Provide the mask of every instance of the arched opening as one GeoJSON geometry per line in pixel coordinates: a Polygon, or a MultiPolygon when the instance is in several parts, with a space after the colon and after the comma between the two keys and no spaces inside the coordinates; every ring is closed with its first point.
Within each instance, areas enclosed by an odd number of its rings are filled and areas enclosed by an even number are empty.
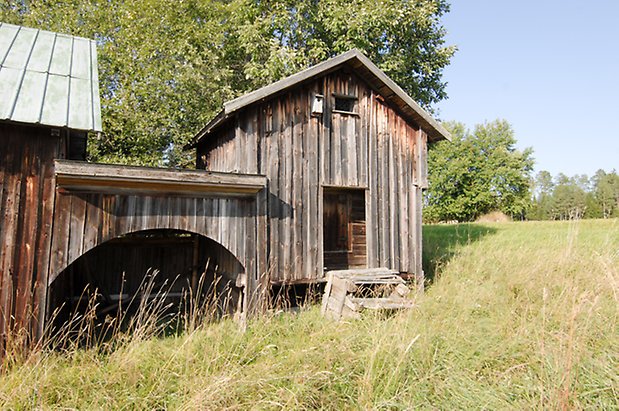
{"type": "Polygon", "coordinates": [[[244,268],[231,252],[210,238],[197,234],[179,230],[160,229],[135,232],[111,240],[97,246],[80,257],[62,271],[50,286],[48,298],[49,323],[53,330],[68,334],[83,333],[84,322],[94,330],[122,329],[135,324],[135,317],[148,316],[139,320],[164,326],[168,329],[175,329],[189,321],[200,321],[225,315],[240,314],[242,310],[244,268]]]}

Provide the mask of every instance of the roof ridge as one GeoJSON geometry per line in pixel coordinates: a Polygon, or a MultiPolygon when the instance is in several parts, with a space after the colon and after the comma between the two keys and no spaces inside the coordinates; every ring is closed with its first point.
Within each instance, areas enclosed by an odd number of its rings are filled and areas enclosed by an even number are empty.
{"type": "Polygon", "coordinates": [[[40,32],[53,34],[57,36],[63,36],[86,40],[92,42],[96,42],[96,40],[87,37],[71,34],[58,32],[32,27],[3,22],[0,21],[0,27],[4,26],[8,26],[15,27],[20,29],[31,30],[40,32]]]}

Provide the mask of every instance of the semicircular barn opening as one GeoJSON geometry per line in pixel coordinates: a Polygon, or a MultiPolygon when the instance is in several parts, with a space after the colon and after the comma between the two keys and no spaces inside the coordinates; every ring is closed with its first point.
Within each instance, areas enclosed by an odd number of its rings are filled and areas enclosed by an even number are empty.
{"type": "Polygon", "coordinates": [[[238,313],[242,310],[242,285],[238,281],[244,276],[244,267],[224,246],[205,236],[181,230],[160,229],[139,231],[118,237],[101,244],[81,256],[60,273],[51,285],[49,297],[50,310],[53,314],[53,327],[58,330],[69,322],[89,316],[98,325],[114,319],[122,319],[126,322],[140,311],[146,309],[160,320],[175,324],[199,313],[203,319],[238,313]]]}

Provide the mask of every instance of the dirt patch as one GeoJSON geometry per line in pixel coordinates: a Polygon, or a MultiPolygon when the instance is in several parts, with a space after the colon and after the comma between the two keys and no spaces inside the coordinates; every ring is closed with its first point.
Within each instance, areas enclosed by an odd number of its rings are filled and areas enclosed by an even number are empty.
{"type": "Polygon", "coordinates": [[[507,215],[502,212],[498,211],[495,211],[488,213],[481,216],[476,219],[476,222],[510,222],[511,218],[507,215]]]}

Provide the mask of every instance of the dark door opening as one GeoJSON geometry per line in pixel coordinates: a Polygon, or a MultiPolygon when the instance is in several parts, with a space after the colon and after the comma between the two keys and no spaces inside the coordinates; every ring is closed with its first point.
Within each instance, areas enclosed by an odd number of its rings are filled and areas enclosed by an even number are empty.
{"type": "Polygon", "coordinates": [[[365,190],[359,189],[341,189],[325,188],[323,194],[323,222],[324,266],[325,270],[357,268],[367,268],[366,228],[365,201],[365,190]]]}
{"type": "Polygon", "coordinates": [[[242,289],[237,285],[239,277],[244,273],[243,267],[231,253],[213,240],[200,235],[174,230],[150,230],[130,234],[108,241],[87,252],[65,269],[51,285],[49,295],[49,308],[52,330],[63,330],[70,334],[80,334],[73,329],[82,328],[81,319],[92,316],[92,331],[106,331],[107,324],[114,321],[123,327],[129,324],[135,316],[143,316],[145,309],[162,323],[179,324],[197,314],[202,319],[238,313],[242,302],[242,289]]]}

